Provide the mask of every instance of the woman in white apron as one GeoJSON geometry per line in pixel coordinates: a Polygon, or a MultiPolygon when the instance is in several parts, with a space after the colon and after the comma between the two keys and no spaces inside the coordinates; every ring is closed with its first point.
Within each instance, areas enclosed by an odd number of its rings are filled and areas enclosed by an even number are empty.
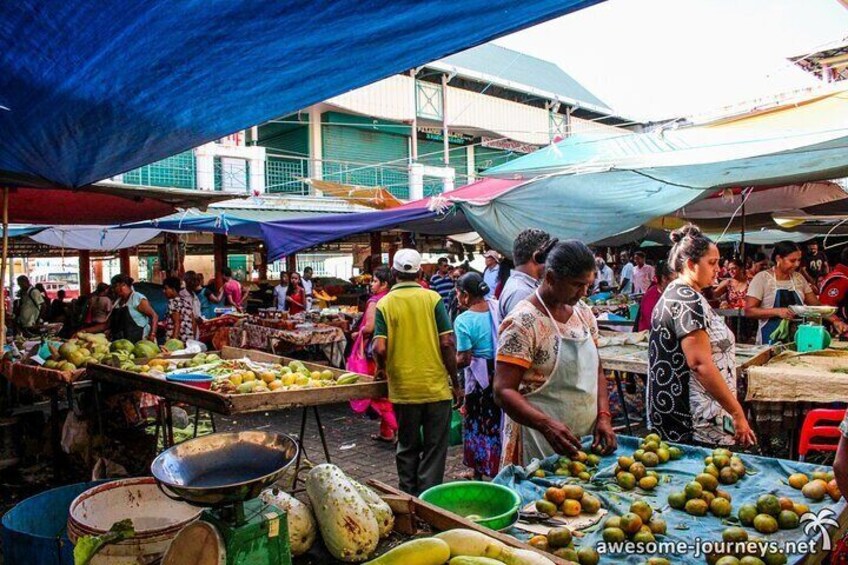
{"type": "Polygon", "coordinates": [[[597,323],[590,309],[580,301],[594,283],[595,266],[593,254],[583,243],[575,240],[560,242],[552,239],[534,258],[547,267],[542,284],[532,296],[517,305],[501,325],[494,383],[495,398],[505,412],[502,464],[523,464],[555,454],[572,455],[581,449],[580,437],[594,434],[593,446],[608,454],[616,449],[616,439],[612,427],[605,376],[601,368],[596,343],[598,335],[597,323]]]}
{"type": "MultiPolygon", "coordinates": [[[[812,287],[799,271],[801,265],[802,255],[801,249],[795,242],[782,241],[775,244],[772,256],[774,267],[756,274],[748,287],[745,313],[747,317],[759,319],[757,344],[770,344],[776,341],[788,342],[794,340],[791,331],[787,338],[771,340],[771,336],[778,327],[782,319],[792,319],[797,316],[787,307],[794,305],[821,305],[812,287]]],[[[840,334],[846,330],[845,324],[836,318],[831,318],[834,329],[840,334]]]]}

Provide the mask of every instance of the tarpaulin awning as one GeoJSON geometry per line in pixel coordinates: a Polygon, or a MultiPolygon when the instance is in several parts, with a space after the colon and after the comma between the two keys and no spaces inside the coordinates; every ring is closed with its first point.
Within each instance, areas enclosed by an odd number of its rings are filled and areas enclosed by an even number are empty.
{"type": "Polygon", "coordinates": [[[475,183],[435,197],[430,197],[409,203],[394,209],[362,213],[324,216],[319,219],[306,218],[263,223],[260,227],[268,248],[269,259],[274,260],[322,244],[365,232],[399,229],[431,235],[451,235],[472,231],[463,214],[457,213],[454,207],[459,202],[469,202],[484,203],[518,186],[521,182],[501,179],[485,179],[475,183]]]}
{"type": "MultiPolygon", "coordinates": [[[[204,212],[189,210],[172,214],[158,219],[118,227],[117,229],[152,229],[171,232],[199,232],[223,234],[233,236],[241,236],[261,239],[263,235],[260,225],[263,223],[295,219],[312,219],[316,217],[324,217],[328,214],[311,211],[299,211],[268,209],[242,208],[231,208],[211,208],[204,212]]],[[[352,214],[339,214],[344,218],[352,214]]]]}
{"type": "Polygon", "coordinates": [[[539,227],[560,238],[575,238],[593,242],[633,229],[657,217],[667,215],[723,187],[754,186],[772,186],[837,178],[848,175],[848,93],[842,91],[764,113],[715,124],[640,134],[634,133],[603,137],[573,136],[558,144],[494,169],[492,175],[505,178],[528,179],[524,184],[483,204],[460,202],[457,206],[475,230],[491,245],[502,252],[510,249],[515,236],[525,227],[539,227]]]}
{"type": "Polygon", "coordinates": [[[397,198],[385,188],[378,186],[373,187],[343,184],[316,179],[306,179],[305,182],[326,195],[337,197],[356,204],[380,210],[395,208],[403,205],[402,201],[397,198]]]}
{"type": "Polygon", "coordinates": [[[31,186],[85,186],[319,102],[358,87],[598,2],[594,0],[540,0],[522,3],[511,0],[398,0],[391,2],[371,0],[326,0],[322,2],[266,2],[131,0],[100,1],[22,0],[5,4],[0,23],[0,131],[7,132],[0,150],[0,181],[31,186]]]}
{"type": "Polygon", "coordinates": [[[239,195],[193,190],[158,188],[142,188],[102,185],[91,185],[79,189],[16,187],[9,190],[9,223],[56,225],[74,224],[87,225],[109,225],[141,221],[168,215],[181,208],[206,208],[208,204],[218,201],[232,199],[239,195]]]}
{"type": "Polygon", "coordinates": [[[98,251],[111,251],[135,247],[158,236],[161,232],[156,229],[140,229],[136,230],[113,228],[98,226],[53,226],[29,235],[30,239],[42,244],[59,248],[98,251]]]}

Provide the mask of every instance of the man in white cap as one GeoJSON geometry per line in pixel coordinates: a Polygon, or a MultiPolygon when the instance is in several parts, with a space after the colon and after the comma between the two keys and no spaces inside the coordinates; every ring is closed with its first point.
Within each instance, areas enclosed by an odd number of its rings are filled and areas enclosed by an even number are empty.
{"type": "Polygon", "coordinates": [[[490,290],[486,297],[487,298],[494,298],[494,291],[498,284],[498,279],[500,267],[500,256],[495,250],[487,250],[484,254],[485,263],[486,267],[483,274],[483,278],[490,290]]]}
{"type": "Polygon", "coordinates": [[[394,405],[398,426],[398,440],[396,458],[400,489],[414,495],[443,482],[446,460],[453,399],[458,399],[463,395],[457,377],[456,355],[452,327],[444,302],[438,293],[422,288],[417,281],[422,256],[414,249],[401,249],[395,254],[392,269],[397,281],[389,293],[378,302],[375,316],[374,353],[377,364],[377,378],[388,378],[389,399],[394,405]]]}

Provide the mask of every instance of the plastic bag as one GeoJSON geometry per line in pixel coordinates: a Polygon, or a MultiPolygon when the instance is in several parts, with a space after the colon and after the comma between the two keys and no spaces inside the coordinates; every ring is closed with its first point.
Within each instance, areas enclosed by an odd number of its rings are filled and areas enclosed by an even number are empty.
{"type": "Polygon", "coordinates": [[[64,453],[68,454],[84,452],[89,445],[89,437],[88,425],[86,421],[78,417],[73,411],[69,411],[65,420],[62,431],[61,442],[61,447],[64,453]]]}
{"type": "Polygon", "coordinates": [[[202,342],[194,340],[187,340],[184,349],[175,351],[170,354],[173,355],[186,355],[190,354],[192,355],[203,352],[207,352],[207,346],[202,342]]]}

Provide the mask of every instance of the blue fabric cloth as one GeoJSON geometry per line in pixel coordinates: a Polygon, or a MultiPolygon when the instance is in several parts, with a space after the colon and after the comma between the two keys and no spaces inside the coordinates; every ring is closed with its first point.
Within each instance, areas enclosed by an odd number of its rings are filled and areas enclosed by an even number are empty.
{"type": "Polygon", "coordinates": [[[456,347],[458,352],[471,351],[474,357],[493,359],[495,349],[492,337],[492,328],[491,317],[488,311],[483,312],[465,311],[458,315],[454,323],[454,331],[456,338],[456,347]]]}
{"type": "MultiPolygon", "coordinates": [[[[668,528],[666,536],[658,536],[658,541],[692,543],[696,537],[706,541],[721,541],[721,532],[730,525],[711,515],[699,518],[691,516],[682,511],[670,509],[666,501],[669,494],[680,491],[703,470],[705,457],[711,454],[711,450],[684,445],[678,445],[683,451],[683,459],[666,462],[655,469],[663,477],[653,492],[640,491],[622,492],[614,481],[613,473],[619,456],[632,454],[638,447],[642,439],[620,435],[618,450],[613,454],[603,458],[591,483],[583,483],[571,478],[566,482],[579,484],[602,501],[602,507],[610,511],[610,515],[620,516],[627,512],[633,500],[646,500],[666,520],[668,528]]],[[[806,503],[814,513],[828,507],[838,514],[845,510],[844,498],[835,504],[828,496],[823,502],[815,503],[804,498],[799,491],[789,487],[785,480],[791,473],[799,472],[810,473],[821,468],[814,465],[785,460],[746,455],[741,455],[749,472],[742,480],[731,486],[719,486],[731,494],[734,517],[742,503],[755,503],[760,495],[769,493],[806,503]]],[[[564,482],[550,473],[555,467],[558,456],[551,456],[541,462],[535,461],[525,467],[509,466],[503,469],[493,481],[517,491],[525,505],[542,498],[546,488],[564,482]],[[540,467],[548,472],[545,478],[529,477],[540,467]]],[[[782,530],[767,537],[769,541],[819,539],[821,534],[813,528],[808,539],[803,527],[792,530],[782,530]]],[[[608,562],[642,564],[648,556],[638,555],[612,555],[604,557],[608,562]]],[[[602,527],[588,529],[579,544],[593,546],[602,541],[602,527]]],[[[664,555],[674,563],[700,565],[704,564],[704,556],[697,558],[693,555],[664,555]]],[[[514,528],[509,533],[526,540],[529,535],[514,528]]],[[[804,555],[790,555],[788,563],[797,563],[803,559],[804,555]]],[[[752,539],[765,537],[750,528],[746,528],[752,539]]],[[[592,440],[588,436],[583,440],[584,450],[588,453],[592,440]]]]}
{"type": "Polygon", "coordinates": [[[215,0],[188,3],[157,0],[76,1],[72,5],[62,0],[22,0],[6,4],[0,24],[0,131],[16,133],[0,146],[0,178],[77,187],[105,179],[276,117],[283,116],[342,93],[532,25],[593,4],[600,0],[540,0],[526,4],[509,0],[425,1],[327,0],[321,3],[284,1],[260,4],[215,0]]]}
{"type": "Polygon", "coordinates": [[[319,219],[307,218],[293,220],[263,223],[260,227],[268,248],[269,261],[273,261],[304,249],[359,233],[389,229],[405,222],[412,222],[430,218],[434,218],[438,215],[422,206],[409,208],[353,214],[328,215],[319,219]]]}

